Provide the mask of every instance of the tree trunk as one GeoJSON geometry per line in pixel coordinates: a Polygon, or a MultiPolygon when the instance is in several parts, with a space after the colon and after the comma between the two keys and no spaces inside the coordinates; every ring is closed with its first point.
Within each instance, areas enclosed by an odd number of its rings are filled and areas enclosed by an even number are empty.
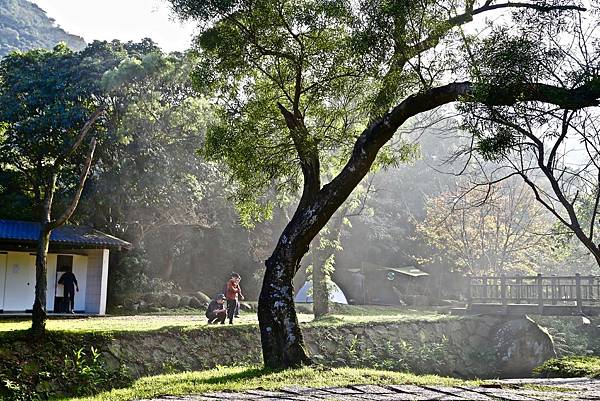
{"type": "Polygon", "coordinates": [[[320,318],[330,313],[330,308],[329,291],[327,283],[326,264],[329,257],[332,253],[328,252],[329,248],[321,249],[319,244],[321,236],[319,235],[315,238],[312,252],[313,258],[312,274],[313,294],[313,312],[316,319],[320,318]]]}
{"type": "Polygon", "coordinates": [[[306,352],[301,331],[298,322],[294,302],[293,278],[299,266],[300,258],[295,257],[289,248],[285,249],[279,248],[266,262],[266,270],[259,299],[258,314],[264,362],[265,368],[277,369],[302,366],[312,363],[306,352]]]}
{"type": "Polygon", "coordinates": [[[320,318],[330,313],[330,307],[331,303],[328,283],[331,279],[331,275],[334,271],[327,272],[329,260],[334,257],[337,247],[340,242],[343,223],[348,213],[347,205],[336,213],[328,225],[328,231],[325,235],[326,243],[323,249],[320,243],[322,234],[317,235],[314,241],[313,258],[313,312],[316,319],[320,318]]]}
{"type": "Polygon", "coordinates": [[[165,259],[159,273],[160,277],[164,280],[170,280],[172,276],[173,272],[174,257],[174,253],[170,248],[165,254],[165,259]]]}
{"type": "Polygon", "coordinates": [[[32,332],[35,337],[42,337],[45,333],[45,327],[47,315],[46,305],[47,289],[47,255],[51,231],[48,228],[47,223],[43,223],[41,228],[37,247],[35,264],[36,268],[36,274],[35,297],[33,306],[32,321],[32,332]]]}

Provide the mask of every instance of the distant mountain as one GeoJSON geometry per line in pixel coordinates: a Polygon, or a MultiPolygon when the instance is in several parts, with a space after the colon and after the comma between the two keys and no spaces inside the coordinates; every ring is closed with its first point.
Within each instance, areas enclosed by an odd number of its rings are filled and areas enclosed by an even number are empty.
{"type": "Polygon", "coordinates": [[[38,48],[43,48],[50,49],[60,42],[64,42],[71,48],[75,50],[81,50],[86,44],[83,38],[68,33],[56,25],[55,21],[47,16],[46,12],[34,4],[26,0],[0,0],[0,57],[4,56],[10,52],[16,50],[21,50],[23,51],[38,48]]]}

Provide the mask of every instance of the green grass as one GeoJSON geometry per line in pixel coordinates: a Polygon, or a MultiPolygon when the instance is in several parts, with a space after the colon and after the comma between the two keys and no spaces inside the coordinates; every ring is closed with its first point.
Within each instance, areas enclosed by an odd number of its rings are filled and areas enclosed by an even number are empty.
{"type": "Polygon", "coordinates": [[[308,324],[312,326],[326,326],[352,324],[375,323],[409,322],[420,321],[435,321],[442,320],[455,319],[458,317],[438,313],[432,310],[420,309],[410,309],[398,307],[376,306],[362,306],[336,305],[332,310],[332,314],[318,320],[313,320],[308,324]]]}
{"type": "MultiPolygon", "coordinates": [[[[47,329],[50,331],[58,331],[83,333],[92,332],[153,331],[169,327],[196,328],[203,326],[208,326],[202,312],[191,315],[147,315],[125,316],[115,316],[51,319],[47,321],[47,329]]],[[[0,320],[0,332],[21,331],[29,329],[31,325],[31,320],[19,319],[21,320],[0,320]]],[[[245,314],[240,319],[236,319],[236,325],[244,324],[244,325],[257,323],[255,315],[245,314]]]]}
{"type": "MultiPolygon", "coordinates": [[[[46,328],[51,331],[57,331],[83,333],[103,333],[128,331],[133,332],[153,331],[171,327],[177,327],[192,329],[207,326],[203,311],[191,314],[163,315],[142,314],[131,316],[115,316],[48,319],[46,328]]],[[[305,313],[299,313],[298,318],[301,323],[312,326],[327,326],[351,324],[400,322],[413,321],[431,321],[454,318],[447,315],[439,314],[433,311],[416,310],[396,307],[362,306],[344,306],[338,305],[333,311],[334,313],[322,319],[313,321],[313,315],[305,313]]],[[[31,324],[30,319],[1,319],[0,324],[0,332],[17,332],[29,329],[31,324]]],[[[241,318],[235,320],[235,325],[258,325],[258,320],[253,312],[242,313],[241,318]]]]}
{"type": "Polygon", "coordinates": [[[570,356],[557,359],[551,359],[535,369],[534,374],[543,377],[581,377],[600,378],[600,357],[594,356],[570,356]]]}
{"type": "Polygon", "coordinates": [[[364,369],[341,368],[331,369],[306,367],[299,369],[274,372],[264,370],[258,367],[230,367],[198,372],[190,372],[175,374],[146,377],[136,381],[128,388],[112,390],[92,397],[70,399],[81,401],[120,401],[169,395],[185,395],[224,391],[237,392],[252,389],[258,389],[275,390],[292,386],[314,387],[343,386],[353,384],[405,384],[450,386],[457,385],[475,385],[479,383],[474,381],[466,382],[461,380],[436,376],[417,376],[412,374],[364,369]]]}

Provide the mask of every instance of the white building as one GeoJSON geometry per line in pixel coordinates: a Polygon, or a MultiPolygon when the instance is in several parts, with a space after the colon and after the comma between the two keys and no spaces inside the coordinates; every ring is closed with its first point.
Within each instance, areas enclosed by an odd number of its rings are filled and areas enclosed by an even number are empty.
{"type": "MultiPolygon", "coordinates": [[[[47,311],[60,313],[66,304],[62,286],[57,282],[64,271],[72,271],[77,278],[79,290],[75,295],[75,313],[105,314],[110,250],[130,249],[130,244],[117,238],[88,227],[76,226],[64,226],[52,231],[47,262],[47,311]]],[[[30,312],[33,306],[35,286],[35,250],[40,228],[40,223],[7,220],[0,220],[0,312],[6,313],[23,312],[30,312]]]]}

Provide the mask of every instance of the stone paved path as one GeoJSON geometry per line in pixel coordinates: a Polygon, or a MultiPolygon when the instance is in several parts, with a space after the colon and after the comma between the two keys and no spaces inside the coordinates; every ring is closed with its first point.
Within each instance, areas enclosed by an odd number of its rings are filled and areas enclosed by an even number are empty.
{"type": "Polygon", "coordinates": [[[274,401],[278,400],[315,401],[327,400],[332,401],[427,401],[431,400],[448,401],[535,401],[556,400],[560,401],[583,400],[600,400],[600,380],[580,379],[525,379],[523,380],[505,380],[494,382],[482,387],[448,387],[432,386],[396,385],[379,386],[369,385],[356,385],[345,387],[331,387],[318,389],[298,387],[285,388],[279,391],[251,390],[241,393],[222,392],[218,393],[210,393],[194,396],[177,397],[167,396],[146,401],[214,401],[218,400],[231,401],[274,401]],[[526,387],[527,383],[543,386],[560,387],[564,391],[535,391],[526,387]]]}

